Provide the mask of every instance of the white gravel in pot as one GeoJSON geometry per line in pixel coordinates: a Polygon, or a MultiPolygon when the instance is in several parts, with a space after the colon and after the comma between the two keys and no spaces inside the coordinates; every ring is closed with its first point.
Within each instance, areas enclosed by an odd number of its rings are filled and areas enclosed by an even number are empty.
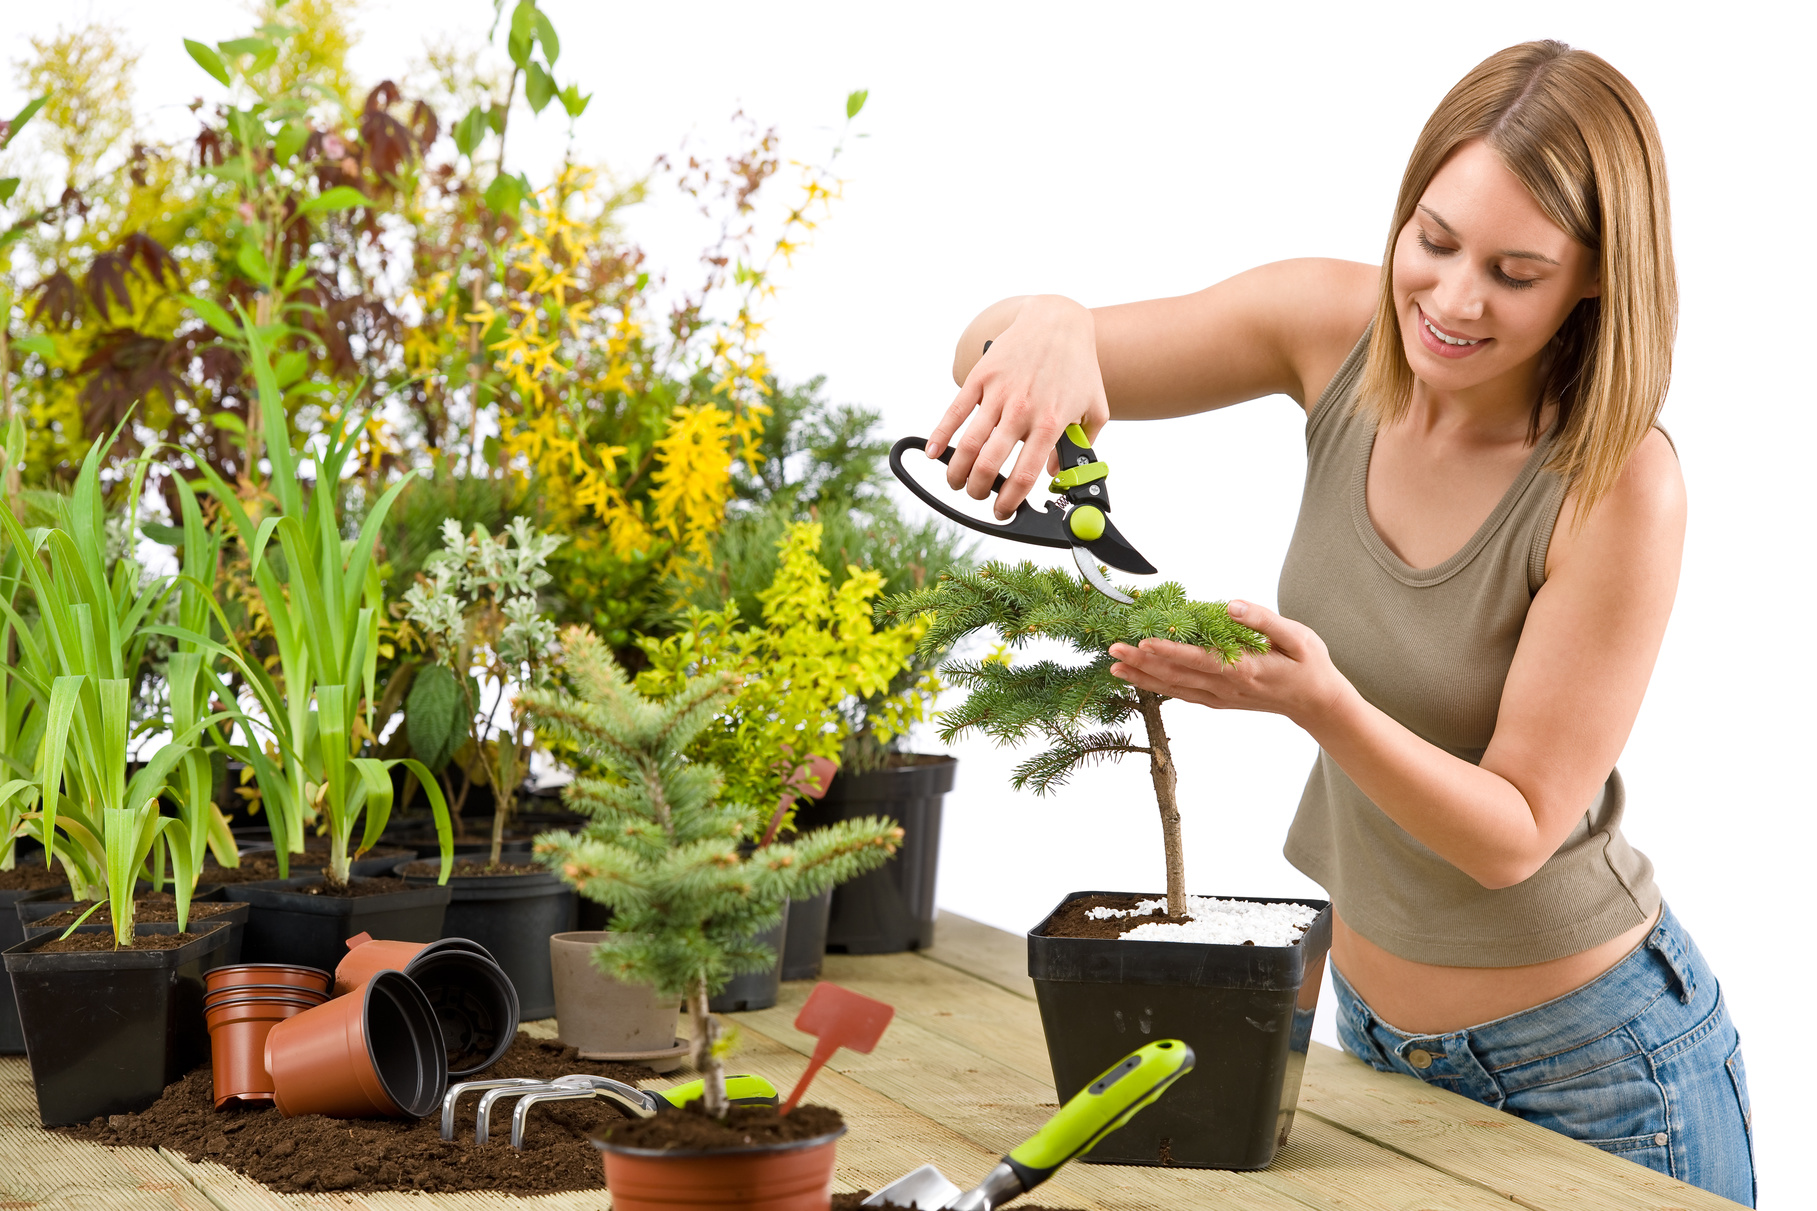
{"type": "MultiPolygon", "coordinates": [[[[1193,919],[1186,923],[1155,922],[1139,924],[1121,935],[1122,940],[1155,940],[1237,945],[1247,942],[1257,946],[1283,946],[1295,944],[1319,913],[1316,909],[1298,903],[1268,903],[1187,896],[1186,915],[1193,919]]],[[[1087,910],[1087,916],[1094,919],[1127,918],[1166,914],[1166,899],[1141,900],[1132,911],[1099,907],[1087,910]]]]}

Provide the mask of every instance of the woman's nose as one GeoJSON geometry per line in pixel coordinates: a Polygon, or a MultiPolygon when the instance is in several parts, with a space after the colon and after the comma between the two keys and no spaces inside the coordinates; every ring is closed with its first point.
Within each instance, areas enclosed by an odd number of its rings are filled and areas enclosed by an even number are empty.
{"type": "Polygon", "coordinates": [[[1445,267],[1432,294],[1432,301],[1440,314],[1434,318],[1442,323],[1447,320],[1465,322],[1481,318],[1484,310],[1483,276],[1467,265],[1456,264],[1445,267]]]}

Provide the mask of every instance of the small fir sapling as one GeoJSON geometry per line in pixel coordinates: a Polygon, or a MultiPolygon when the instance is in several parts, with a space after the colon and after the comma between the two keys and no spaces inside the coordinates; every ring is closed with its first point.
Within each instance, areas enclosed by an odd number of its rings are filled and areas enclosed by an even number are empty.
{"type": "Polygon", "coordinates": [[[943,742],[977,729],[1004,746],[1038,738],[1047,745],[1016,767],[1011,785],[1044,794],[1066,782],[1079,767],[1132,754],[1147,754],[1161,820],[1166,861],[1167,912],[1171,919],[1185,916],[1186,893],[1176,769],[1161,713],[1164,696],[1137,689],[1110,675],[1110,645],[1159,638],[1202,646],[1230,663],[1267,648],[1266,637],[1231,620],[1223,603],[1189,601],[1182,587],[1172,581],[1138,592],[1131,607],[1111,600],[1068,571],[993,562],[976,571],[945,576],[927,589],[890,598],[879,605],[880,617],[891,622],[931,614],[923,646],[949,646],[974,633],[989,630],[1011,649],[1040,637],[1066,642],[1089,660],[1076,666],[1045,660],[1013,665],[1006,654],[944,664],[946,677],[971,691],[964,703],[940,716],[943,742]],[[1148,743],[1139,744],[1120,726],[1136,715],[1141,718],[1148,743]]]}
{"type": "Polygon", "coordinates": [[[613,934],[595,953],[599,969],[620,979],[652,985],[660,997],[684,999],[692,1019],[692,1061],[707,1082],[702,1107],[717,1118],[727,1113],[722,1056],[728,1047],[708,1009],[709,998],[737,973],[764,969],[777,958],[757,937],[776,925],[790,896],[811,896],[880,865],[896,851],[903,831],[888,819],[848,820],[798,839],[753,849],[747,844],[770,805],[723,799],[721,773],[709,763],[689,761],[684,752],[737,695],[737,677],[723,673],[683,678],[669,695],[658,701],[640,695],[598,635],[575,626],[562,633],[563,666],[572,691],[528,690],[521,695],[527,717],[545,736],[575,744],[604,776],[579,776],[562,792],[568,805],[592,818],[578,834],[548,832],[537,839],[537,850],[579,893],[614,909],[613,934]]]}

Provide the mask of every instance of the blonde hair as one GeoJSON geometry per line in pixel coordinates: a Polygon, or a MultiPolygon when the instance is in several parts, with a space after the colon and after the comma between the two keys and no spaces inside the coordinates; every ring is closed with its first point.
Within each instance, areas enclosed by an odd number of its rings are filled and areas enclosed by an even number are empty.
{"type": "Polygon", "coordinates": [[[1601,57],[1548,39],[1521,44],[1492,55],[1452,88],[1425,124],[1405,169],[1388,236],[1373,330],[1357,403],[1386,425],[1406,414],[1415,379],[1404,352],[1391,271],[1396,243],[1429,183],[1449,155],[1463,143],[1480,139],[1497,154],[1554,223],[1598,257],[1601,295],[1580,300],[1547,347],[1530,435],[1536,441],[1543,407],[1556,402],[1558,440],[1549,464],[1577,493],[1579,522],[1616,483],[1629,458],[1654,424],[1667,391],[1677,318],[1677,296],[1664,156],[1652,114],[1634,86],[1601,57]]]}

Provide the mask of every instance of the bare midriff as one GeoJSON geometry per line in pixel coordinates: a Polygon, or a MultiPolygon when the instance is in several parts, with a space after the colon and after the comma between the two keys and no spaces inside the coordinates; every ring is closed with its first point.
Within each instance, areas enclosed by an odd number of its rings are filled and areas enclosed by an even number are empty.
{"type": "Polygon", "coordinates": [[[1406,959],[1385,950],[1349,928],[1334,911],[1331,960],[1344,979],[1383,1022],[1407,1033],[1436,1034],[1472,1027],[1529,1009],[1567,994],[1606,973],[1643,942],[1659,915],[1591,949],[1547,962],[1515,967],[1476,968],[1432,965],[1406,959]]]}

